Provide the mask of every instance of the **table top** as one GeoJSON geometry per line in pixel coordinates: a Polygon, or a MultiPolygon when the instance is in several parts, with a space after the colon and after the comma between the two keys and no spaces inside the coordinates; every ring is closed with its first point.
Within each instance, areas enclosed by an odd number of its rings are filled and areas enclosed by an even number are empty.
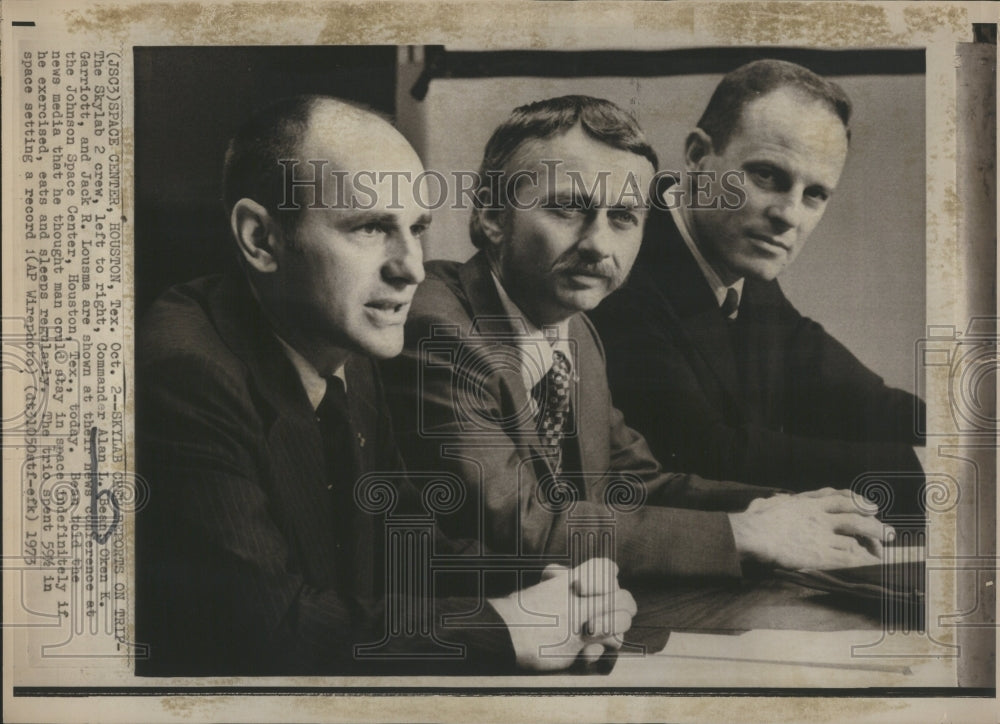
{"type": "Polygon", "coordinates": [[[736,632],[763,628],[814,631],[860,630],[882,628],[881,606],[878,601],[857,600],[818,591],[775,578],[766,578],[754,581],[745,581],[724,585],[673,585],[669,587],[631,590],[638,604],[638,613],[633,622],[633,629],[664,629],[694,632],[736,632]]]}
{"type": "Polygon", "coordinates": [[[735,582],[668,584],[647,587],[627,586],[637,601],[638,611],[608,683],[613,686],[722,687],[898,687],[955,685],[954,663],[951,648],[937,642],[919,626],[886,626],[885,618],[893,616],[893,607],[878,600],[822,592],[768,574],[735,582]]]}

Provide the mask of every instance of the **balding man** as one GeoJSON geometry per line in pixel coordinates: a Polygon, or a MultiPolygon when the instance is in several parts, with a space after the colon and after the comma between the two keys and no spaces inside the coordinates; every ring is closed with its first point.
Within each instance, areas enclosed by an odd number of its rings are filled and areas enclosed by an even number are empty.
{"type": "MultiPolygon", "coordinates": [[[[591,662],[618,645],[635,609],[630,595],[617,587],[615,564],[595,559],[572,570],[549,566],[537,584],[518,592],[499,592],[485,602],[477,587],[464,596],[431,598],[431,593],[462,592],[455,576],[430,578],[430,569],[406,565],[421,562],[420,550],[384,551],[385,516],[425,512],[404,471],[393,439],[373,358],[393,357],[402,347],[404,322],[416,286],[424,277],[419,238],[431,220],[413,195],[413,184],[424,169],[412,148],[392,126],[375,115],[330,97],[303,97],[281,102],[253,117],[232,140],[225,162],[224,196],[241,270],[176,286],[159,299],[143,321],[136,346],[138,468],[151,486],[149,505],[138,514],[138,638],[150,646],[150,660],[139,662],[139,674],[189,675],[472,672],[564,668],[579,657],[591,662]],[[446,626],[445,614],[461,614],[461,626],[446,626]],[[538,614],[554,614],[549,626],[537,627],[538,614]],[[399,582],[404,577],[412,586],[385,591],[399,582]]],[[[464,547],[437,537],[433,551],[461,553],[464,547]]]]}

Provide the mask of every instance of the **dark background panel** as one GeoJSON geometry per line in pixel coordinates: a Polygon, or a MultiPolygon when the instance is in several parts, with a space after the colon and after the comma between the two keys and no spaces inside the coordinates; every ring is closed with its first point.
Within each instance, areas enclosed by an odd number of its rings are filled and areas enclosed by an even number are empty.
{"type": "Polygon", "coordinates": [[[323,93],[358,101],[390,115],[394,115],[396,48],[392,46],[272,47],[137,47],[134,51],[135,85],[135,230],[135,300],[138,319],[152,300],[170,285],[223,269],[233,258],[228,223],[220,201],[221,169],[227,142],[249,114],[277,99],[303,93],[323,93]]]}

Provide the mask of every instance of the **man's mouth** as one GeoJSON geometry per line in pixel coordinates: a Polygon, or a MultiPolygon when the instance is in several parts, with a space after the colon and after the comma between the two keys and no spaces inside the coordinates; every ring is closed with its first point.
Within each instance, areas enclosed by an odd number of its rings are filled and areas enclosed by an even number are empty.
{"type": "Polygon", "coordinates": [[[567,269],[565,275],[573,286],[580,288],[591,288],[597,285],[606,285],[610,283],[611,277],[604,273],[595,270],[587,269],[567,269]]]}
{"type": "Polygon", "coordinates": [[[373,300],[365,304],[366,309],[369,310],[369,316],[377,322],[390,324],[397,323],[402,323],[405,319],[409,304],[409,300],[390,299],[381,299],[373,300]]]}
{"type": "Polygon", "coordinates": [[[758,246],[772,247],[775,251],[779,249],[787,253],[791,251],[791,247],[788,243],[781,241],[770,235],[754,232],[747,232],[747,236],[752,240],[756,242],[758,246]]]}
{"type": "Polygon", "coordinates": [[[376,309],[380,311],[393,312],[398,312],[403,308],[408,305],[409,301],[379,300],[367,302],[365,306],[376,309]]]}

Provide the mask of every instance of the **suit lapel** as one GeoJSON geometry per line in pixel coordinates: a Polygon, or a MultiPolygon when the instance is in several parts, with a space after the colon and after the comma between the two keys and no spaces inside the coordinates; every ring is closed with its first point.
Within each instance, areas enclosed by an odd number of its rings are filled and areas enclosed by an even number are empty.
{"type": "Polygon", "coordinates": [[[643,251],[637,263],[654,281],[654,292],[660,295],[677,314],[676,322],[690,345],[697,353],[702,367],[710,370],[728,393],[738,398],[740,394],[739,374],[727,324],[719,311],[718,304],[700,268],[684,242],[669,212],[658,212],[656,220],[650,226],[643,244],[643,251]]]}
{"type": "Polygon", "coordinates": [[[213,315],[222,338],[246,365],[252,379],[254,391],[265,404],[260,406],[272,413],[264,419],[267,451],[261,455],[270,462],[273,489],[268,492],[282,512],[276,519],[283,522],[286,540],[297,542],[298,558],[308,570],[309,578],[318,585],[332,583],[334,567],[330,562],[340,560],[336,548],[337,539],[330,525],[332,500],[327,484],[321,436],[314,419],[314,412],[295,370],[281,348],[244,281],[233,276],[223,281],[212,300],[213,315]]]}
{"type": "Polygon", "coordinates": [[[776,282],[763,283],[747,278],[740,310],[740,324],[744,325],[743,333],[746,338],[745,348],[747,413],[753,423],[780,430],[784,419],[783,410],[784,400],[781,392],[786,387],[784,353],[787,346],[779,320],[777,305],[782,296],[776,282]]]}
{"type": "MultiPolygon", "coordinates": [[[[497,359],[510,359],[512,355],[519,355],[517,340],[526,334],[527,329],[522,320],[510,318],[506,313],[495,286],[485,252],[479,252],[459,269],[459,281],[470,308],[472,327],[465,339],[481,337],[485,343],[506,347],[501,354],[497,354],[497,359]]],[[[552,462],[540,437],[535,416],[527,413],[531,406],[530,392],[525,385],[519,370],[491,367],[490,374],[499,376],[499,389],[501,396],[501,410],[525,411],[525,414],[519,414],[508,429],[517,444],[524,445],[531,458],[543,458],[548,472],[554,472],[552,462]]]]}
{"type": "Polygon", "coordinates": [[[608,431],[610,427],[609,411],[611,403],[609,399],[601,394],[601,390],[607,390],[606,367],[597,346],[592,340],[591,330],[582,315],[575,315],[570,321],[569,334],[575,345],[577,382],[573,394],[574,413],[577,425],[576,441],[579,446],[579,456],[582,472],[603,473],[608,469],[610,453],[608,431]]]}

